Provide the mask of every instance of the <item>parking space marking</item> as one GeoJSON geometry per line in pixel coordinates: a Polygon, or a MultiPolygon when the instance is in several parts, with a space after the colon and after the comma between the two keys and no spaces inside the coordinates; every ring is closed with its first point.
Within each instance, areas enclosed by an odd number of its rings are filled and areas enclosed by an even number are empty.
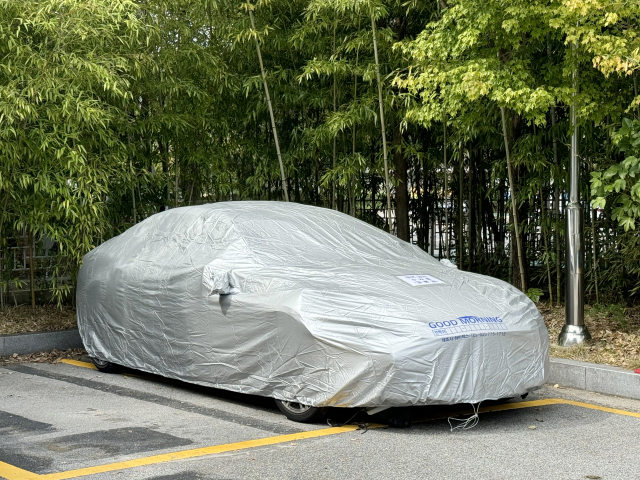
{"type": "Polygon", "coordinates": [[[70,359],[61,359],[60,362],[76,366],[92,369],[97,370],[97,367],[91,363],[76,360],[70,359]]]}
{"type": "MultiPolygon", "coordinates": [[[[289,442],[338,434],[356,430],[360,427],[354,425],[326,428],[316,430],[220,445],[198,448],[151,456],[125,461],[55,473],[39,475],[13,466],[0,461],[0,476],[12,480],[61,480],[155,464],[187,459],[240,450],[289,442]]],[[[483,407],[479,412],[492,412],[512,410],[551,405],[570,405],[620,415],[640,418],[640,413],[622,410],[581,402],[557,398],[521,402],[483,407]]],[[[379,425],[374,425],[369,428],[381,427],[379,425]]]]}
{"type": "MultiPolygon", "coordinates": [[[[205,447],[152,456],[131,460],[57,473],[41,475],[37,478],[41,480],[63,480],[93,474],[102,473],[177,460],[181,460],[221,453],[290,442],[299,440],[339,434],[359,429],[358,425],[346,425],[348,426],[326,428],[298,433],[264,438],[214,446],[205,447]]],[[[18,480],[16,477],[9,480],[18,480]]]]}
{"type": "MultiPolygon", "coordinates": [[[[360,428],[354,424],[340,427],[334,427],[296,433],[281,435],[259,439],[185,450],[164,454],[149,456],[131,460],[112,463],[55,473],[39,475],[0,461],[0,476],[12,480],[64,480],[83,476],[156,464],[205,456],[222,453],[278,444],[307,439],[333,435],[354,431],[360,428]]],[[[479,411],[483,413],[504,411],[554,405],[570,405],[629,417],[640,418],[640,413],[606,407],[598,405],[558,398],[545,399],[495,405],[482,407],[479,411]]],[[[81,367],[95,369],[94,364],[73,360],[65,359],[61,362],[81,367]]],[[[416,422],[435,420],[439,418],[431,418],[416,422]]],[[[467,412],[452,413],[458,415],[471,412],[467,412]]],[[[373,425],[373,429],[381,425],[373,425]]],[[[451,411],[446,416],[452,416],[451,411]]]]}
{"type": "Polygon", "coordinates": [[[481,408],[479,412],[493,412],[540,406],[555,405],[571,405],[615,414],[640,418],[640,413],[616,409],[598,405],[557,398],[553,398],[549,399],[546,399],[505,404],[498,405],[481,408]]]}
{"type": "MultiPolygon", "coordinates": [[[[164,395],[99,381],[92,378],[101,378],[103,375],[94,376],[90,378],[67,375],[48,369],[43,369],[28,367],[23,364],[7,366],[6,368],[26,375],[37,376],[71,384],[105,393],[146,402],[152,405],[166,407],[194,414],[201,415],[221,421],[244,426],[248,424],[252,427],[267,432],[271,435],[275,434],[279,435],[296,433],[302,430],[295,422],[274,422],[264,419],[257,418],[253,415],[244,415],[188,401],[182,401],[168,392],[164,395]]],[[[155,383],[165,383],[162,377],[152,377],[144,376],[155,383]]],[[[131,376],[127,373],[124,378],[131,376]]],[[[104,374],[105,377],[113,374],[104,374]]]]}
{"type": "Polygon", "coordinates": [[[0,462],[0,477],[6,478],[10,480],[37,480],[41,479],[41,476],[36,474],[19,468],[1,461],[0,462]]]}
{"type": "MultiPolygon", "coordinates": [[[[530,401],[526,401],[511,403],[494,405],[482,407],[477,411],[480,413],[486,413],[513,410],[536,407],[554,405],[567,405],[576,406],[589,409],[603,411],[609,413],[631,417],[640,418],[640,413],[622,410],[581,402],[558,398],[553,398],[530,401]]],[[[456,411],[448,412],[444,415],[418,420],[413,423],[422,423],[430,421],[445,419],[454,416],[474,413],[471,409],[465,409],[456,411]]]]}
{"type": "MultiPolygon", "coordinates": [[[[290,442],[294,441],[339,434],[356,430],[360,427],[356,425],[345,425],[347,426],[326,428],[316,430],[232,443],[186,450],[151,456],[120,462],[49,474],[40,475],[27,471],[0,461],[0,476],[12,480],[61,480],[137,467],[216,454],[290,442]]],[[[368,428],[376,428],[380,425],[373,425],[368,428]]]]}

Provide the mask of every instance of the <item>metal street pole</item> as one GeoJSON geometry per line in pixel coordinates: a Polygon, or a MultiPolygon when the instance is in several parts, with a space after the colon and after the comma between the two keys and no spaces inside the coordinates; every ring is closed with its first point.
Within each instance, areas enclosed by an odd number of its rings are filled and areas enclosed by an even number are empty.
{"type": "MultiPolygon", "coordinates": [[[[578,156],[579,140],[579,131],[575,96],[578,84],[576,67],[573,74],[574,92],[574,99],[570,108],[570,117],[573,128],[571,139],[569,183],[569,201],[566,211],[566,280],[566,322],[559,336],[558,345],[563,346],[579,344],[592,338],[584,322],[584,279],[583,220],[579,189],[579,160],[578,156]]],[[[575,43],[571,50],[577,49],[575,43]]]]}

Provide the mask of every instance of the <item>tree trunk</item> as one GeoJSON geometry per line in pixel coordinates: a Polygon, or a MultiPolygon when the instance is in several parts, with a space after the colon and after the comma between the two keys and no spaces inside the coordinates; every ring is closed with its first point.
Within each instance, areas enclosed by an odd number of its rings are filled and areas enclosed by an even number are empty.
{"type": "Polygon", "coordinates": [[[316,206],[320,206],[320,196],[319,173],[319,166],[318,164],[317,151],[315,156],[314,154],[314,175],[315,179],[314,188],[315,204],[316,206]]]}
{"type": "MultiPolygon", "coordinates": [[[[501,113],[503,132],[509,181],[510,194],[511,198],[514,230],[514,234],[516,243],[518,260],[518,271],[520,278],[520,289],[526,293],[527,289],[525,272],[524,268],[523,253],[522,245],[518,222],[518,211],[515,190],[515,186],[511,167],[509,147],[507,136],[506,121],[504,107],[500,107],[501,113]]],[[[514,261],[514,278],[516,269],[514,261]]]]}
{"type": "Polygon", "coordinates": [[[416,235],[418,246],[424,250],[425,248],[424,240],[425,218],[424,206],[425,202],[424,180],[421,184],[421,162],[417,158],[414,170],[415,180],[416,204],[417,220],[416,224],[418,227],[416,230],[416,235]]]}
{"type": "MultiPolygon", "coordinates": [[[[261,72],[265,94],[267,101],[275,144],[280,167],[282,186],[285,202],[289,202],[287,183],[282,159],[281,155],[274,114],[270,97],[264,68],[260,49],[259,47],[258,38],[256,35],[255,41],[261,72]]],[[[255,27],[252,9],[249,9],[250,20],[252,29],[255,30],[255,27]]]]}
{"type": "MultiPolygon", "coordinates": [[[[377,222],[376,195],[376,189],[377,187],[376,182],[376,178],[375,174],[372,174],[371,179],[371,223],[375,225],[377,222]]],[[[373,138],[372,139],[371,164],[372,171],[374,171],[375,161],[375,142],[373,138]]]]}
{"type": "Polygon", "coordinates": [[[475,202],[478,185],[476,185],[475,171],[477,150],[472,148],[469,154],[469,178],[468,182],[469,192],[468,200],[469,210],[469,271],[476,271],[476,256],[477,242],[476,219],[476,202],[475,202]]]}
{"type": "MultiPolygon", "coordinates": [[[[483,208],[485,212],[489,227],[493,233],[494,241],[495,245],[503,245],[504,240],[502,237],[502,233],[499,225],[496,221],[494,216],[493,205],[490,199],[486,196],[482,198],[483,204],[483,208]]],[[[498,212],[498,217],[500,215],[498,212]]]]}
{"type": "Polygon", "coordinates": [[[541,186],[540,194],[541,216],[541,232],[543,239],[545,254],[545,260],[547,272],[548,279],[549,299],[550,304],[553,305],[553,292],[551,276],[551,272],[549,262],[549,250],[547,240],[544,200],[544,190],[541,186]]]}
{"type": "Polygon", "coordinates": [[[596,297],[596,304],[599,304],[599,297],[598,274],[597,251],[595,221],[596,223],[597,214],[596,209],[592,209],[591,227],[592,241],[592,245],[593,263],[592,267],[595,287],[596,297]]]}
{"type": "Polygon", "coordinates": [[[297,203],[301,203],[300,187],[298,170],[297,168],[295,169],[294,186],[295,189],[294,194],[295,200],[297,203]]]}
{"type": "Polygon", "coordinates": [[[9,195],[5,193],[4,203],[2,209],[0,213],[0,311],[4,311],[4,289],[2,281],[3,273],[3,265],[1,260],[2,256],[3,244],[3,227],[4,217],[7,205],[9,195]]]}
{"type": "Polygon", "coordinates": [[[458,220],[459,231],[458,238],[459,255],[458,260],[459,265],[458,266],[460,270],[464,270],[463,266],[464,248],[464,238],[463,234],[464,226],[464,202],[463,179],[464,172],[463,167],[463,158],[462,141],[459,144],[459,171],[458,175],[459,179],[459,194],[458,205],[459,209],[458,220]]]}
{"type": "MultiPolygon", "coordinates": [[[[561,271],[560,264],[561,260],[560,229],[560,191],[559,178],[554,178],[554,221],[555,225],[554,229],[555,257],[556,281],[556,303],[559,307],[561,296],[561,271]]],[[[556,114],[555,107],[551,107],[552,135],[552,139],[554,160],[554,164],[559,170],[559,162],[557,146],[556,127],[556,114]]]]}
{"type": "Polygon", "coordinates": [[[165,205],[162,205],[160,211],[165,210],[165,206],[167,209],[170,202],[170,195],[168,171],[168,145],[160,140],[159,146],[162,156],[162,168],[164,179],[164,197],[165,205]]]}
{"type": "Polygon", "coordinates": [[[399,123],[394,129],[393,133],[394,145],[394,159],[395,173],[397,184],[395,195],[395,207],[396,227],[397,237],[405,241],[409,241],[408,195],[407,180],[407,165],[402,146],[402,135],[399,123]]]}
{"type": "Polygon", "coordinates": [[[32,310],[35,310],[35,290],[34,273],[35,269],[34,258],[33,239],[33,235],[31,230],[29,230],[28,237],[29,260],[30,280],[31,304],[32,310]]]}
{"type": "Polygon", "coordinates": [[[444,184],[443,197],[445,205],[445,255],[448,260],[450,257],[450,245],[449,234],[448,230],[449,226],[448,209],[446,204],[448,191],[448,175],[447,152],[447,142],[446,119],[443,123],[443,148],[444,170],[444,184]]]}
{"type": "Polygon", "coordinates": [[[430,188],[429,197],[430,201],[429,210],[430,228],[429,233],[430,237],[429,238],[430,252],[431,256],[434,256],[435,250],[435,230],[436,226],[435,207],[436,198],[434,197],[433,192],[435,191],[435,187],[433,177],[434,177],[433,172],[430,176],[430,188]]]}
{"type": "MultiPolygon", "coordinates": [[[[335,115],[337,108],[337,77],[335,72],[333,78],[333,112],[335,115]]],[[[333,139],[333,148],[332,163],[332,167],[335,171],[336,166],[337,146],[337,136],[338,135],[334,134],[333,139]]],[[[335,177],[332,181],[332,209],[336,210],[337,206],[336,191],[336,184],[335,177]]],[[[332,47],[332,56],[335,55],[336,27],[336,23],[334,22],[333,34],[332,47]]]]}
{"type": "MultiPolygon", "coordinates": [[[[637,77],[637,71],[634,71],[633,76],[634,93],[636,98],[638,97],[637,77]]],[[[640,105],[636,105],[636,116],[639,121],[640,119],[640,105]]]]}
{"type": "Polygon", "coordinates": [[[178,206],[178,201],[179,179],[179,165],[177,149],[177,143],[174,147],[174,166],[175,174],[174,197],[174,207],[177,208],[178,206]]]}
{"type": "Polygon", "coordinates": [[[382,84],[380,74],[377,44],[377,40],[374,15],[371,15],[374,54],[378,92],[379,109],[381,128],[381,133],[383,149],[384,168],[385,178],[385,185],[387,201],[387,231],[391,233],[391,206],[390,185],[388,171],[388,162],[386,142],[386,136],[384,114],[384,106],[382,94],[382,84]]]}
{"type": "Polygon", "coordinates": [[[484,210],[484,198],[486,197],[485,190],[485,171],[482,166],[477,169],[480,176],[480,193],[478,197],[478,207],[480,224],[479,225],[479,235],[480,239],[479,246],[480,261],[484,262],[487,256],[487,246],[491,244],[488,235],[486,217],[484,210]]]}
{"type": "MultiPolygon", "coordinates": [[[[560,234],[560,210],[559,177],[554,179],[554,228],[555,258],[556,280],[556,303],[559,307],[561,296],[561,276],[560,263],[561,259],[560,234]]],[[[559,163],[556,132],[556,112],[555,107],[551,107],[552,141],[553,148],[554,164],[559,170],[559,163]]],[[[547,54],[549,58],[552,54],[549,38],[547,35],[547,54]]]]}

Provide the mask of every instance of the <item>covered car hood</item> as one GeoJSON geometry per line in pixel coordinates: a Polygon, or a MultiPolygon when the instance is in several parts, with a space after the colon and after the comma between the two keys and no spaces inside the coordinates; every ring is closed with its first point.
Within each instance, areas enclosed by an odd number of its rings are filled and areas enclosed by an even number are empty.
{"type": "Polygon", "coordinates": [[[346,215],[322,208],[275,202],[230,202],[176,209],[157,214],[87,254],[79,276],[77,300],[79,328],[89,354],[113,362],[191,382],[319,406],[392,406],[471,402],[509,397],[527,392],[543,384],[548,370],[548,334],[536,306],[521,292],[501,280],[448,268],[417,247],[346,215]]]}

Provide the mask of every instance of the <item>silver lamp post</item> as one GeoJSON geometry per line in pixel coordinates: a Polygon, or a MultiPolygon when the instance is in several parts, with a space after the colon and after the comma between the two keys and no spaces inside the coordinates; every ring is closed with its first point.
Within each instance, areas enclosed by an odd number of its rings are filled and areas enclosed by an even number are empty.
{"type": "MultiPolygon", "coordinates": [[[[565,259],[566,265],[566,322],[559,336],[558,345],[563,346],[579,344],[592,338],[584,322],[584,262],[583,239],[583,217],[580,203],[579,182],[579,160],[578,156],[579,138],[579,131],[577,115],[577,107],[575,97],[570,108],[570,118],[573,129],[571,139],[569,188],[569,201],[566,211],[566,255],[565,259]]],[[[577,69],[573,72],[574,96],[577,89],[577,69]]],[[[574,43],[572,50],[576,48],[574,43]]]]}

